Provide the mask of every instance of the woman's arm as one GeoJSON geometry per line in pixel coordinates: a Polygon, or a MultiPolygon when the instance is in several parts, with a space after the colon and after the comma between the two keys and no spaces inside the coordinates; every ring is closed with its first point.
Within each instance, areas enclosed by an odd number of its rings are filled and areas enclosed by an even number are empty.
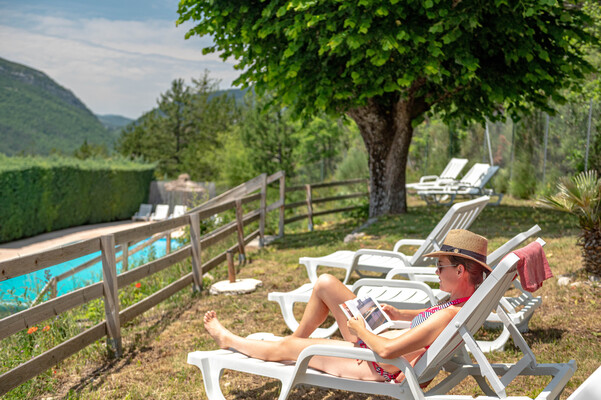
{"type": "Polygon", "coordinates": [[[348,321],[348,325],[349,329],[365,342],[367,346],[380,356],[389,359],[399,357],[403,355],[423,348],[432,344],[456,314],[460,308],[450,307],[446,309],[438,311],[417,327],[409,329],[397,337],[391,339],[373,334],[365,328],[365,323],[362,319],[354,318],[348,321]]]}
{"type": "Polygon", "coordinates": [[[398,309],[390,305],[386,304],[382,304],[382,308],[385,313],[393,320],[400,321],[410,321],[421,312],[425,310],[425,309],[412,310],[398,309]]]}

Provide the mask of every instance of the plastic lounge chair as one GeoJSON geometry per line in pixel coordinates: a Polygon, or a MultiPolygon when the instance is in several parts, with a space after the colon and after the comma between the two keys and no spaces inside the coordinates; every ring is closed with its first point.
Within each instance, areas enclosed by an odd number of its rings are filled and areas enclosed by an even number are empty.
{"type": "Polygon", "coordinates": [[[176,218],[182,216],[186,213],[187,209],[187,207],[183,205],[175,205],[174,208],[173,213],[168,217],[171,218],[176,218]]]}
{"type": "Polygon", "coordinates": [[[499,169],[499,166],[491,166],[488,164],[475,164],[458,183],[444,186],[439,186],[418,190],[418,195],[429,204],[445,205],[449,205],[453,204],[457,196],[473,198],[479,196],[486,195],[490,197],[497,196],[499,201],[491,204],[498,205],[502,201],[503,193],[496,193],[491,189],[485,189],[486,185],[499,169]]]}
{"type": "Polygon", "coordinates": [[[169,205],[165,204],[158,204],[156,207],[155,212],[150,216],[150,220],[153,221],[158,221],[167,219],[169,214],[169,205]]]}
{"type": "MultiPolygon", "coordinates": [[[[367,278],[358,280],[353,286],[347,285],[350,290],[360,296],[369,295],[377,300],[394,306],[398,308],[412,309],[419,309],[428,307],[446,298],[449,294],[438,289],[433,289],[423,282],[438,282],[438,277],[435,273],[436,267],[402,267],[391,270],[387,275],[385,279],[379,279],[367,278]],[[410,281],[393,279],[396,275],[403,275],[409,277],[410,281]]],[[[280,306],[284,320],[289,329],[294,332],[300,326],[293,313],[295,303],[308,303],[313,289],[313,284],[309,283],[289,292],[272,292],[268,294],[268,299],[277,302],[280,306]]],[[[542,301],[540,297],[533,297],[530,293],[524,292],[517,298],[503,298],[501,304],[509,314],[512,321],[520,326],[520,331],[527,331],[528,323],[535,309],[539,307],[542,301]]],[[[487,258],[487,263],[492,266],[496,266],[506,255],[526,240],[540,231],[540,227],[536,225],[530,229],[517,235],[493,252],[487,258]]],[[[509,332],[505,330],[494,341],[481,341],[481,345],[486,352],[502,349],[509,338],[509,332]]],[[[313,332],[312,337],[324,338],[333,335],[339,327],[334,322],[330,327],[317,329],[313,332]]],[[[500,319],[496,313],[491,313],[487,319],[495,329],[500,319]]]]}
{"type": "Polygon", "coordinates": [[[439,176],[434,175],[422,176],[418,183],[411,183],[406,185],[406,188],[414,190],[425,189],[435,186],[441,186],[449,184],[456,183],[456,178],[464,167],[468,162],[468,159],[456,158],[452,158],[439,176]]]}
{"type": "Polygon", "coordinates": [[[139,210],[132,216],[132,221],[141,220],[148,221],[150,218],[152,211],[152,205],[150,204],[140,204],[139,210]]]}
{"type": "MultiPolygon", "coordinates": [[[[301,384],[379,395],[386,395],[399,399],[465,400],[472,397],[446,394],[467,377],[472,375],[486,395],[476,399],[513,399],[506,396],[505,388],[519,375],[550,375],[554,377],[535,400],[549,400],[557,398],[576,369],[576,364],[573,359],[568,363],[538,364],[535,356],[515,326],[500,307],[496,307],[514,340],[524,354],[523,358],[514,364],[490,364],[474,339],[474,335],[482,325],[491,309],[497,306],[502,296],[509,287],[516,273],[517,255],[511,254],[503,260],[473,295],[413,367],[403,357],[387,361],[368,349],[321,345],[313,345],[302,351],[295,363],[268,362],[248,357],[235,351],[225,350],[192,352],[188,354],[188,363],[196,366],[201,370],[207,397],[211,400],[225,400],[219,384],[223,370],[228,369],[274,378],[283,382],[278,399],[282,400],[287,398],[292,388],[301,384]],[[311,357],[319,355],[364,360],[395,365],[403,371],[406,377],[401,383],[390,383],[349,379],[330,375],[307,367],[311,357]],[[419,386],[432,380],[443,367],[452,373],[425,393],[419,386]],[[476,361],[472,362],[466,352],[464,345],[470,349],[476,361]]],[[[522,400],[528,397],[518,397],[522,400]]]]}
{"type": "Polygon", "coordinates": [[[479,214],[484,209],[489,199],[486,195],[479,198],[465,202],[459,203],[450,208],[446,214],[431,232],[425,240],[413,239],[402,239],[395,244],[392,251],[365,249],[355,251],[342,250],[323,257],[300,257],[299,263],[305,265],[309,279],[314,283],[317,279],[317,266],[324,266],[345,269],[346,273],[343,283],[347,283],[352,272],[356,271],[361,275],[360,271],[370,271],[385,274],[394,268],[404,266],[428,266],[433,264],[433,259],[424,257],[423,255],[440,249],[440,245],[444,240],[449,231],[453,229],[468,229],[479,214]],[[410,257],[398,251],[403,246],[420,246],[414,254],[410,257]]]}
{"type": "Polygon", "coordinates": [[[566,399],[568,400],[590,400],[599,399],[601,396],[601,367],[600,367],[595,371],[566,399]]]}

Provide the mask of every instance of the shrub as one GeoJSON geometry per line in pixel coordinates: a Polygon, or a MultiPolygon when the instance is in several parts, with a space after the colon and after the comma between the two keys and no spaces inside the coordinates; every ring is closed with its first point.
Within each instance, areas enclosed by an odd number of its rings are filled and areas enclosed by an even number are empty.
{"type": "Polygon", "coordinates": [[[34,157],[12,157],[0,156],[0,238],[0,243],[41,233],[85,224],[105,222],[129,218],[147,198],[155,166],[129,161],[99,160],[52,157],[48,158],[34,157]]]}
{"type": "Polygon", "coordinates": [[[582,230],[581,236],[578,244],[582,247],[582,253],[585,270],[601,277],[601,180],[595,170],[589,170],[571,178],[562,178],[556,187],[558,191],[555,195],[543,197],[540,202],[547,207],[569,212],[579,217],[579,224],[582,230]]]}

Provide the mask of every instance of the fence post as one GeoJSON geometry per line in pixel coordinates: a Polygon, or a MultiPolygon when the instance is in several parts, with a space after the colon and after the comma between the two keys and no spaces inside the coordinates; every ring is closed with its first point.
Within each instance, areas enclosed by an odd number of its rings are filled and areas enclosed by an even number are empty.
{"type": "Polygon", "coordinates": [[[305,185],[306,191],[306,199],[308,211],[308,227],[309,231],[313,231],[313,220],[312,199],[311,185],[307,184],[305,185]]]}
{"type": "Polygon", "coordinates": [[[591,126],[592,118],[593,102],[593,98],[591,98],[590,102],[588,119],[587,132],[587,137],[585,153],[585,162],[584,171],[588,171],[588,159],[589,155],[590,139],[591,126]]]}
{"type": "Polygon", "coordinates": [[[238,244],[239,264],[242,265],[245,261],[246,257],[245,256],[244,233],[243,228],[244,228],[243,221],[243,212],[240,198],[235,201],[235,206],[237,229],[238,244]]]}
{"type": "Polygon", "coordinates": [[[262,176],[261,188],[260,211],[260,217],[259,232],[260,236],[259,241],[259,246],[260,248],[264,247],[265,243],[264,234],[265,229],[266,209],[266,201],[267,179],[267,174],[263,173],[262,176]]]}
{"type": "Polygon", "coordinates": [[[120,328],[119,311],[119,306],[116,265],[115,248],[115,241],[113,235],[103,235],[101,238],[101,250],[103,277],[104,299],[107,329],[108,334],[107,341],[109,345],[113,350],[117,359],[122,355],[122,344],[120,328]]]}
{"type": "Polygon", "coordinates": [[[123,272],[128,271],[128,260],[129,246],[129,242],[128,242],[121,244],[122,252],[122,270],[123,272]]]}
{"type": "Polygon", "coordinates": [[[236,270],[234,266],[233,259],[232,251],[228,249],[226,252],[226,256],[228,267],[228,278],[230,283],[234,283],[236,280],[236,270]]]}
{"type": "Polygon", "coordinates": [[[285,205],[285,173],[286,172],[282,171],[282,175],[279,180],[279,189],[280,201],[281,205],[279,209],[279,220],[278,233],[278,237],[283,237],[284,233],[285,205]]]}
{"type": "Polygon", "coordinates": [[[170,254],[171,252],[171,231],[169,231],[166,236],[166,254],[170,254]]]}
{"type": "Polygon", "coordinates": [[[194,282],[194,291],[198,292],[202,290],[202,272],[201,255],[200,232],[200,222],[198,212],[189,214],[190,224],[190,237],[192,248],[192,267],[194,282]]]}
{"type": "Polygon", "coordinates": [[[549,121],[549,116],[546,112],[545,115],[545,119],[546,123],[545,124],[544,145],[544,150],[543,169],[542,182],[545,183],[546,177],[546,173],[547,153],[548,143],[549,121]]]}

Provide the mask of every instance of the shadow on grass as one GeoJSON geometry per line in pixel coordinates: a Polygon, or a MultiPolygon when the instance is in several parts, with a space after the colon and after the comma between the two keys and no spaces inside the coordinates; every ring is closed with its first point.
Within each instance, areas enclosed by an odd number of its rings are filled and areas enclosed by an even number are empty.
{"type": "MultiPolygon", "coordinates": [[[[320,400],[326,398],[329,400],[357,400],[378,399],[383,398],[387,399],[390,397],[363,394],[338,390],[329,390],[316,387],[309,387],[297,386],[291,392],[289,398],[309,400],[320,400]]],[[[229,391],[228,398],[232,397],[238,400],[256,399],[261,400],[271,400],[277,398],[281,392],[281,386],[280,382],[275,380],[255,388],[242,388],[229,391]]]]}
{"type": "Polygon", "coordinates": [[[528,343],[554,343],[562,339],[562,338],[567,331],[563,329],[553,328],[546,328],[544,329],[531,329],[527,332],[522,334],[528,343]]]}
{"type": "MultiPolygon", "coordinates": [[[[180,318],[182,314],[192,306],[192,302],[182,302],[178,307],[161,314],[159,319],[145,329],[143,333],[136,333],[133,341],[123,348],[123,355],[120,359],[108,358],[104,359],[101,366],[84,374],[78,382],[67,389],[69,394],[74,393],[80,394],[84,389],[89,388],[90,393],[98,390],[106,381],[106,379],[110,374],[119,372],[126,366],[130,364],[138,355],[152,350],[152,347],[146,345],[150,342],[174,322],[180,318]]],[[[129,322],[127,326],[131,326],[137,323],[139,317],[129,322]]]]}
{"type": "Polygon", "coordinates": [[[327,243],[342,242],[345,236],[358,226],[349,222],[345,222],[333,225],[330,229],[320,230],[316,230],[312,232],[286,233],[283,239],[276,239],[270,246],[274,247],[278,250],[295,249],[319,246],[327,243]]]}

